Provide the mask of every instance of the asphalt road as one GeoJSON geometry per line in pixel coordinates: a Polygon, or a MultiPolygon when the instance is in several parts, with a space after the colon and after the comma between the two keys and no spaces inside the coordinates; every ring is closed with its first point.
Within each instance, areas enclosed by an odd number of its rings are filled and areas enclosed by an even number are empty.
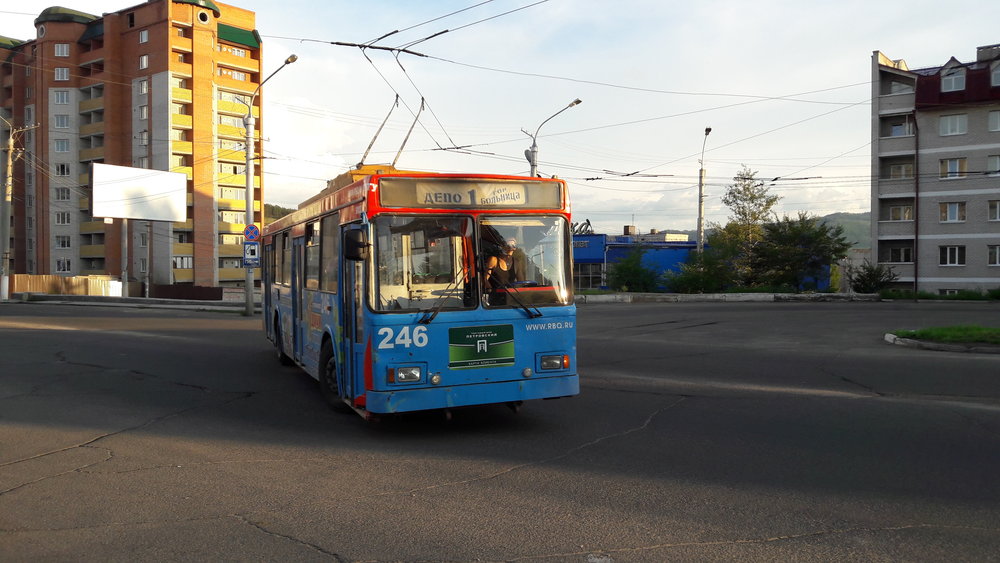
{"type": "Polygon", "coordinates": [[[328,410],[311,380],[293,368],[280,368],[261,334],[260,320],[216,313],[32,304],[0,304],[0,561],[270,560],[295,561],[541,561],[793,560],[806,561],[983,561],[1000,559],[1000,356],[916,350],[886,344],[881,335],[890,329],[966,323],[997,324],[1000,308],[983,303],[733,303],[705,304],[585,305],[578,310],[582,394],[574,399],[528,403],[517,416],[501,406],[462,410],[449,423],[438,413],[403,416],[373,424],[328,410]]]}

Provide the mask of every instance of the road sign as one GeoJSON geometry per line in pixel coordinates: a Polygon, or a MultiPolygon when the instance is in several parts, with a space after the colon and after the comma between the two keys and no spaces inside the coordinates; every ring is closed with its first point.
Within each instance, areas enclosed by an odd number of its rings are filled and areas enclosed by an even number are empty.
{"type": "Polygon", "coordinates": [[[258,227],[254,224],[250,224],[245,227],[243,234],[246,240],[250,242],[258,241],[260,237],[260,231],[258,227]]]}
{"type": "Polygon", "coordinates": [[[256,241],[245,241],[244,243],[243,262],[244,268],[252,268],[260,266],[260,243],[256,241]]]}

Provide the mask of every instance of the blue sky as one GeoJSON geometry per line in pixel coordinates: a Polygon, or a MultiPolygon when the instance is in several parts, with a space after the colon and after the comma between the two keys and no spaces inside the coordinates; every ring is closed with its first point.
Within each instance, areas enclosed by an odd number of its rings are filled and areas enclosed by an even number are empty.
{"type": "MultiPolygon", "coordinates": [[[[720,198],[743,163],[774,183],[781,214],[869,210],[871,55],[877,49],[916,68],[943,65],[952,55],[962,61],[974,60],[976,46],[1000,43],[1000,2],[958,0],[944,4],[928,1],[756,1],[667,2],[650,0],[502,0],[422,1],[398,0],[247,0],[233,3],[257,12],[257,26],[265,41],[265,70],[276,69],[291,52],[300,57],[264,87],[266,201],[293,207],[322,188],[325,181],[357,163],[398,92],[401,101],[366,162],[392,162],[423,96],[428,104],[399,161],[400,168],[456,172],[528,173],[523,153],[532,141],[520,129],[531,130],[577,97],[584,101],[545,124],[538,138],[540,172],[568,180],[577,222],[588,218],[602,232],[618,233],[626,223],[648,230],[696,228],[698,160],[706,126],[713,129],[706,144],[706,219],[724,223],[728,214],[720,198]],[[370,63],[358,48],[331,46],[328,41],[362,43],[465,8],[469,10],[389,36],[377,45],[398,47],[445,30],[452,30],[411,47],[428,57],[401,55],[402,70],[390,53],[369,50],[370,63]],[[440,150],[459,145],[475,151],[440,150]]],[[[32,19],[51,3],[30,1],[1,8],[0,34],[23,39],[33,35],[32,19]]],[[[136,2],[64,0],[60,5],[95,14],[123,9],[136,2]]]]}

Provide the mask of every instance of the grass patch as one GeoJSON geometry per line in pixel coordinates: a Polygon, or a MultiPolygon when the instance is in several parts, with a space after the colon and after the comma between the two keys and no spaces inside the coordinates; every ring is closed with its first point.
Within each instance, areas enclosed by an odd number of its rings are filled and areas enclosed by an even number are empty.
{"type": "Polygon", "coordinates": [[[1000,328],[985,327],[973,325],[965,326],[937,327],[915,330],[901,330],[893,332],[897,337],[948,343],[977,343],[1000,344],[1000,328]]]}

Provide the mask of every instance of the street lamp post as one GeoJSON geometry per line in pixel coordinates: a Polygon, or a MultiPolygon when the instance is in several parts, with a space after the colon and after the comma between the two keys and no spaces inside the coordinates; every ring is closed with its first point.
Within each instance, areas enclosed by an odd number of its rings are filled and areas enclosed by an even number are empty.
{"type": "MultiPolygon", "coordinates": [[[[246,153],[245,170],[245,182],[246,190],[245,199],[246,205],[245,222],[247,226],[254,224],[254,154],[255,150],[254,143],[254,132],[255,120],[252,111],[254,101],[263,85],[287,65],[293,63],[297,60],[297,56],[292,54],[285,60],[283,64],[260,83],[254,91],[248,103],[244,102],[248,109],[247,113],[243,120],[245,131],[245,149],[246,153]]],[[[254,311],[254,268],[245,266],[245,316],[252,316],[254,311]]]]}
{"type": "Polygon", "coordinates": [[[530,165],[530,173],[529,175],[533,177],[537,175],[537,136],[541,128],[544,124],[564,111],[581,103],[581,99],[577,98],[569,104],[542,122],[538,127],[533,135],[522,129],[522,131],[532,139],[532,144],[530,148],[525,151],[525,155],[530,165]]]}
{"type": "Polygon", "coordinates": [[[704,156],[705,146],[708,136],[712,132],[712,127],[706,127],[705,130],[701,155],[699,160],[698,195],[697,239],[697,253],[702,254],[704,247],[704,178],[705,174],[704,163],[704,156]]]}
{"type": "Polygon", "coordinates": [[[13,125],[5,119],[0,117],[8,125],[7,155],[5,177],[3,188],[3,197],[0,201],[0,302],[8,300],[10,295],[10,234],[9,230],[11,213],[13,180],[12,178],[14,154],[14,137],[15,131],[13,125]]]}

